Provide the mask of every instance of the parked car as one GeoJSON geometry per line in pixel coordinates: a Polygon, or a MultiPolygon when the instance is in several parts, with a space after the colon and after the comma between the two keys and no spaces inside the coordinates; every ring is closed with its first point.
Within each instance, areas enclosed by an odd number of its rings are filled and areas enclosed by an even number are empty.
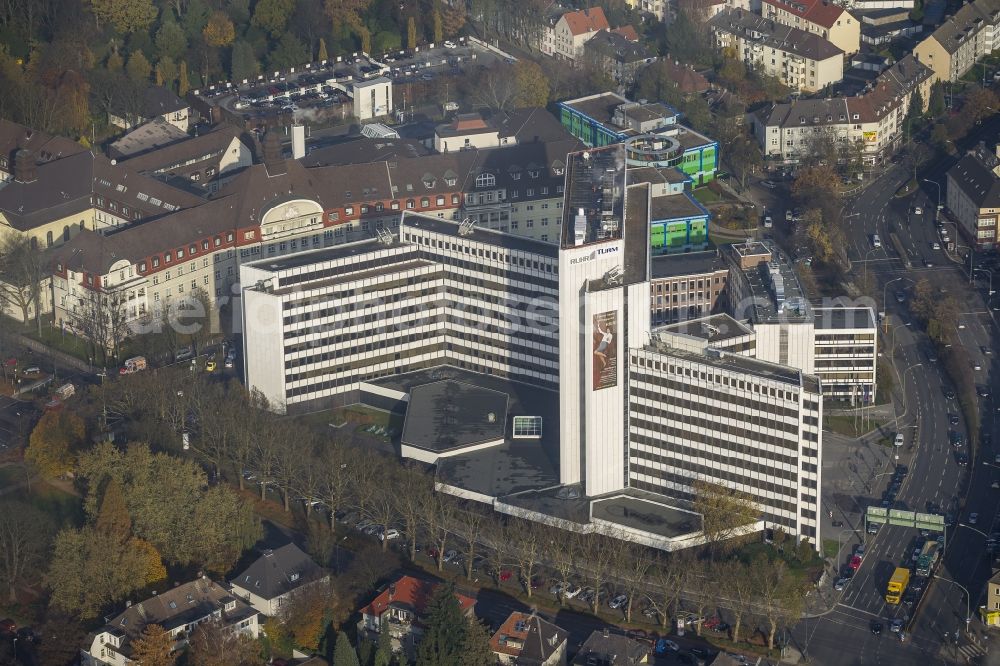
{"type": "Polygon", "coordinates": [[[834,584],[834,588],[836,591],[840,591],[844,590],[846,586],[850,579],[844,578],[838,578],[834,584]]]}
{"type": "Polygon", "coordinates": [[[380,541],[385,541],[400,538],[401,534],[398,530],[394,528],[389,529],[381,532],[379,536],[380,541]]]}
{"type": "Polygon", "coordinates": [[[663,638],[659,638],[656,642],[654,651],[656,655],[661,656],[668,654],[668,652],[677,652],[680,650],[680,646],[675,642],[671,640],[663,638]]]}
{"type": "Polygon", "coordinates": [[[768,180],[764,180],[760,182],[762,186],[769,189],[775,189],[777,185],[774,181],[768,180]]]}
{"type": "Polygon", "coordinates": [[[213,359],[209,359],[205,365],[205,372],[210,373],[215,372],[217,368],[217,362],[213,359]]]}
{"type": "Polygon", "coordinates": [[[453,49],[457,48],[457,44],[449,40],[445,41],[444,40],[443,46],[447,49],[453,49]]]}
{"type": "Polygon", "coordinates": [[[978,523],[978,519],[979,515],[977,512],[973,512],[969,514],[968,521],[970,525],[975,525],[978,523]]]}
{"type": "Polygon", "coordinates": [[[628,599],[626,595],[620,594],[609,600],[609,607],[613,609],[618,609],[623,608],[626,604],[628,599]]]}

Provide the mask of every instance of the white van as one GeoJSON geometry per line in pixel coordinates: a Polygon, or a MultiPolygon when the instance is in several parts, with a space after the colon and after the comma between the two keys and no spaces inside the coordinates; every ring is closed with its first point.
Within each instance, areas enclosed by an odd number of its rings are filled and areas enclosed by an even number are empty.
{"type": "Polygon", "coordinates": [[[873,234],[872,237],[872,244],[873,248],[881,248],[882,246],[881,240],[878,234],[873,234]]]}

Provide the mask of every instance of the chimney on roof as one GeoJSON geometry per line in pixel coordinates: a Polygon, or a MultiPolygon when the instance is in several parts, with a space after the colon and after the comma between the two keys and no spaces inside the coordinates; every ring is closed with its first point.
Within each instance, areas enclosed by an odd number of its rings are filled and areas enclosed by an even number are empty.
{"type": "Polygon", "coordinates": [[[21,148],[15,153],[14,162],[14,180],[21,183],[29,183],[37,180],[37,167],[34,152],[26,148],[21,148]]]}
{"type": "Polygon", "coordinates": [[[272,127],[265,135],[263,145],[263,161],[267,172],[269,176],[284,175],[287,171],[287,166],[283,156],[277,129],[272,127]]]}
{"type": "Polygon", "coordinates": [[[389,587],[389,597],[390,601],[393,600],[396,592],[396,587],[395,583],[391,583],[389,587]]]}

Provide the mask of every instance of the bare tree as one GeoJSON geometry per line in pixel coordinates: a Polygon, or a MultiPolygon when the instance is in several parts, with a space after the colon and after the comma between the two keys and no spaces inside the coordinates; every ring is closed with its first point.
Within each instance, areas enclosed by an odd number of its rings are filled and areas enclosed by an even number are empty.
{"type": "Polygon", "coordinates": [[[622,547],[622,542],[618,540],[596,535],[591,535],[583,541],[582,561],[586,563],[587,578],[594,591],[592,602],[592,610],[595,614],[599,608],[603,588],[610,577],[613,563],[620,555],[622,547]]]}
{"type": "Polygon", "coordinates": [[[691,571],[692,558],[682,551],[674,554],[658,554],[649,571],[648,578],[649,584],[647,597],[651,607],[656,612],[661,627],[666,628],[670,618],[676,615],[678,603],[691,571]]]}
{"type": "Polygon", "coordinates": [[[0,304],[20,309],[23,323],[28,325],[33,310],[38,332],[41,333],[41,284],[44,279],[44,273],[41,254],[32,240],[25,236],[11,232],[5,234],[0,241],[0,304]]]}
{"type": "Polygon", "coordinates": [[[276,482],[278,471],[278,451],[283,445],[280,429],[274,422],[266,422],[260,432],[256,434],[252,448],[252,464],[258,480],[261,501],[265,501],[267,488],[276,482]]]}
{"type": "Polygon", "coordinates": [[[486,524],[485,516],[476,505],[467,504],[457,513],[454,525],[454,532],[461,540],[463,544],[462,552],[467,580],[472,580],[473,562],[486,524]]]}
{"type": "Polygon", "coordinates": [[[410,560],[414,560],[423,522],[422,512],[428,501],[428,495],[434,492],[431,478],[424,472],[412,464],[403,468],[399,476],[399,480],[394,497],[396,511],[402,522],[402,530],[408,541],[407,549],[410,560]]]}
{"type": "Polygon", "coordinates": [[[322,497],[330,513],[330,528],[334,531],[336,519],[335,515],[345,503],[350,491],[351,457],[342,441],[336,438],[322,445],[316,465],[321,472],[320,485],[318,495],[322,497]]]}
{"type": "Polygon", "coordinates": [[[738,643],[741,629],[744,622],[753,615],[756,590],[756,584],[752,577],[750,568],[737,560],[731,560],[720,564],[721,580],[727,581],[726,587],[730,594],[730,610],[733,615],[732,640],[738,643]]]}
{"type": "MultiPolygon", "coordinates": [[[[395,496],[398,491],[396,481],[400,469],[392,462],[387,465],[383,465],[384,472],[372,477],[371,481],[375,484],[368,494],[368,500],[362,513],[379,525],[386,531],[392,527],[397,517],[395,496]]],[[[387,551],[389,540],[383,536],[381,542],[382,550],[387,551]]]]}
{"type": "Polygon", "coordinates": [[[258,391],[255,390],[248,394],[243,392],[244,404],[232,417],[231,422],[232,435],[227,453],[227,460],[232,466],[237,477],[240,490],[245,489],[245,476],[258,459],[258,436],[265,432],[272,417],[267,411],[268,403],[265,397],[258,391]]]}
{"type": "Polygon", "coordinates": [[[7,587],[9,599],[12,603],[17,601],[16,588],[30,572],[43,568],[48,551],[51,538],[51,525],[47,516],[33,506],[11,501],[4,501],[0,506],[0,582],[7,587]]]}
{"type": "Polygon", "coordinates": [[[623,534],[622,546],[620,556],[612,562],[613,571],[616,578],[623,587],[622,592],[626,595],[627,599],[624,610],[626,622],[631,622],[632,611],[635,598],[648,584],[648,574],[653,563],[652,555],[649,549],[645,546],[624,540],[623,534]]]}
{"type": "Polygon", "coordinates": [[[351,458],[358,463],[352,466],[352,473],[349,478],[351,483],[350,490],[356,502],[361,513],[367,515],[368,505],[372,498],[379,488],[381,481],[382,470],[386,467],[382,458],[373,452],[365,450],[356,450],[351,458]]]}
{"type": "Polygon", "coordinates": [[[570,578],[577,569],[580,560],[582,536],[565,525],[550,530],[549,538],[546,544],[546,559],[557,574],[559,579],[559,589],[558,600],[561,605],[565,605],[566,599],[566,592],[570,584],[570,578]]]}
{"type": "Polygon", "coordinates": [[[510,528],[509,536],[512,542],[512,549],[511,553],[519,569],[522,584],[528,597],[532,596],[532,583],[537,568],[540,564],[547,537],[543,527],[534,521],[522,520],[508,521],[510,528]]]}
{"type": "Polygon", "coordinates": [[[784,561],[780,559],[770,561],[765,555],[761,555],[752,562],[750,570],[761,615],[768,627],[768,647],[773,650],[777,630],[783,624],[792,624],[799,620],[804,604],[805,589],[790,574],[784,561]]]}
{"type": "Polygon", "coordinates": [[[443,558],[455,519],[457,508],[457,501],[447,494],[439,492],[430,492],[425,497],[426,505],[423,512],[429,535],[437,552],[436,557],[438,572],[443,569],[443,558]]]}
{"type": "Polygon", "coordinates": [[[311,434],[304,428],[289,424],[287,420],[282,420],[279,426],[282,430],[282,436],[273,448],[271,454],[274,460],[273,477],[281,493],[285,512],[289,512],[291,508],[291,491],[307,462],[311,438],[311,434]]]}
{"type": "Polygon", "coordinates": [[[304,499],[306,516],[310,517],[314,508],[314,503],[322,500],[321,494],[323,487],[323,471],[320,466],[319,450],[322,445],[311,432],[303,433],[303,440],[301,450],[302,458],[297,475],[292,481],[291,489],[304,499]]]}
{"type": "MultiPolygon", "coordinates": [[[[719,581],[725,579],[720,576],[719,567],[713,563],[698,560],[693,563],[687,581],[685,599],[690,607],[694,607],[694,612],[699,619],[704,618],[706,609],[712,607],[718,597],[719,581]]],[[[696,626],[696,633],[700,637],[703,622],[699,621],[696,626]]]]}

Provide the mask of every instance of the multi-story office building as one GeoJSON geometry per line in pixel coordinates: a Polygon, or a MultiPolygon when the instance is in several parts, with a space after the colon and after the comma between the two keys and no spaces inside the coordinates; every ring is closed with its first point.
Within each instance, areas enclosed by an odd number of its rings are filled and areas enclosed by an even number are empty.
{"type": "Polygon", "coordinates": [[[762,511],[761,523],[815,540],[819,534],[818,510],[821,481],[822,396],[819,379],[800,370],[718,350],[699,337],[655,332],[651,342],[638,349],[630,349],[629,432],[629,486],[685,502],[693,500],[693,478],[736,489],[753,498],[762,511]]]}
{"type": "Polygon", "coordinates": [[[656,325],[670,324],[703,317],[717,310],[724,301],[723,295],[728,281],[729,269],[716,249],[678,255],[656,256],[651,259],[650,290],[652,323],[656,325]]]}
{"type": "Polygon", "coordinates": [[[243,330],[245,334],[247,383],[282,409],[337,400],[354,402],[362,381],[443,364],[519,380],[550,388],[556,387],[558,345],[552,328],[556,298],[557,247],[551,244],[423,216],[405,215],[396,236],[388,231],[380,238],[282,258],[244,264],[241,268],[243,330]]]}
{"type": "Polygon", "coordinates": [[[860,96],[822,99],[802,99],[765,107],[748,115],[752,132],[766,158],[794,164],[813,151],[816,141],[831,138],[839,145],[847,145],[859,151],[865,164],[871,165],[882,162],[898,148],[902,141],[904,124],[912,95],[918,90],[926,108],[933,76],[929,69],[908,55],[880,74],[871,90],[860,96]]]}
{"type": "Polygon", "coordinates": [[[843,79],[844,51],[820,35],[739,9],[728,8],[713,17],[709,23],[719,48],[732,50],[735,57],[757,72],[778,78],[782,83],[796,90],[812,92],[838,82],[843,79]]]}
{"type": "Polygon", "coordinates": [[[622,143],[626,145],[626,158],[630,166],[674,167],[690,178],[693,185],[698,186],[713,180],[718,166],[718,143],[678,123],[678,112],[660,103],[634,103],[615,93],[601,93],[559,103],[561,122],[568,131],[589,146],[599,147],[622,143]]]}
{"type": "Polygon", "coordinates": [[[956,81],[968,71],[981,57],[991,54],[998,45],[998,28],[1000,24],[1000,0],[974,0],[965,3],[951,16],[947,18],[936,30],[921,41],[913,50],[913,56],[932,70],[934,81],[956,81]]]}
{"type": "Polygon", "coordinates": [[[724,247],[723,254],[731,271],[727,292],[729,312],[737,319],[746,320],[755,333],[755,358],[797,368],[823,379],[823,391],[826,396],[866,403],[874,399],[876,386],[877,344],[877,325],[873,307],[814,307],[805,296],[790,263],[776,246],[768,242],[751,242],[724,247]]]}
{"type": "Polygon", "coordinates": [[[951,216],[957,220],[959,228],[967,240],[974,244],[976,250],[987,250],[996,247],[998,235],[998,217],[1000,213],[1000,145],[996,152],[990,152],[982,145],[961,158],[947,173],[946,200],[951,216]]]}
{"type": "Polygon", "coordinates": [[[858,52],[860,45],[860,22],[842,6],[825,0],[761,0],[761,14],[766,18],[788,26],[799,28],[821,36],[848,55],[858,52]]]}

